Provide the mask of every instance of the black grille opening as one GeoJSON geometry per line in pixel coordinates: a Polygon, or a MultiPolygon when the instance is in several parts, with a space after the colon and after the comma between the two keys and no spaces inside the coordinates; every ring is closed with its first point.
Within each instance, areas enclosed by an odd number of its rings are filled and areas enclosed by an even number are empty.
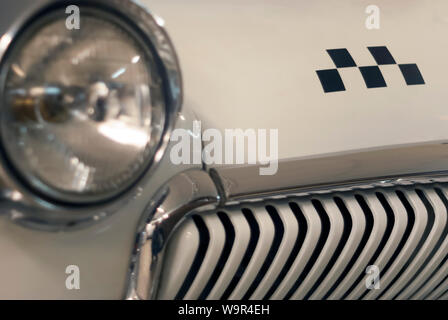
{"type": "Polygon", "coordinates": [[[244,273],[249,263],[257,245],[259,239],[260,233],[260,229],[258,224],[251,210],[243,207],[242,212],[248,223],[250,227],[251,233],[249,243],[242,260],[240,265],[237,270],[229,285],[226,289],[221,298],[223,300],[227,300],[230,296],[240,280],[244,273]]]}
{"type": "Polygon", "coordinates": [[[273,206],[269,205],[266,208],[273,222],[275,230],[274,238],[270,249],[267,256],[256,277],[247,291],[243,297],[243,301],[249,299],[260,283],[268,270],[274,259],[276,255],[281,244],[284,232],[284,228],[283,223],[276,209],[273,206]]]}
{"type": "Polygon", "coordinates": [[[194,214],[192,218],[199,232],[200,237],[199,246],[198,250],[196,254],[191,267],[184,281],[175,298],[175,300],[180,300],[184,298],[188,290],[195,279],[198,272],[206,255],[210,240],[210,235],[207,227],[202,217],[194,214]]]}
{"type": "MultiPolygon", "coordinates": [[[[376,299],[380,299],[396,282],[406,270],[410,264],[411,264],[415,257],[419,252],[421,248],[425,242],[433,226],[435,217],[434,211],[430,205],[428,201],[421,190],[415,190],[417,194],[424,204],[427,210],[428,220],[424,231],[422,236],[419,241],[416,247],[413,251],[410,257],[402,267],[398,273],[376,299]]],[[[405,197],[403,193],[402,192],[402,196],[405,197]]],[[[409,206],[409,201],[408,204],[409,206]]]]}
{"type": "Polygon", "coordinates": [[[344,223],[342,236],[335,251],[332,256],[324,270],[308,293],[305,295],[304,300],[308,300],[315,291],[320,285],[332,268],[340,255],[346,244],[351,232],[352,228],[352,219],[350,214],[342,199],[339,197],[334,197],[333,199],[339,210],[343,218],[344,223]]]}
{"type": "Polygon", "coordinates": [[[216,266],[210,278],[205,287],[201,293],[198,299],[202,300],[207,298],[207,297],[213,288],[215,284],[222,272],[226,264],[228,258],[232,250],[233,245],[235,240],[235,230],[231,221],[228,216],[225,212],[220,211],[217,214],[224,228],[226,237],[224,247],[219,258],[216,266]]]}
{"type": "Polygon", "coordinates": [[[304,268],[302,272],[284,298],[285,299],[290,299],[295,292],[311,270],[326,242],[330,231],[330,221],[328,216],[324,208],[319,200],[313,199],[311,201],[319,216],[322,225],[322,229],[316,247],[313,252],[309,260],[304,268]]]}
{"type": "MultiPolygon", "coordinates": [[[[395,215],[392,209],[385,196],[381,192],[376,192],[375,194],[382,206],[386,213],[387,217],[387,224],[386,229],[381,241],[374,254],[371,258],[369,262],[366,267],[371,265],[375,265],[375,262],[383,250],[392,232],[395,222],[395,215]]],[[[366,289],[362,295],[358,298],[361,299],[370,291],[366,289]]],[[[362,281],[364,274],[359,276],[356,282],[362,281]]]]}

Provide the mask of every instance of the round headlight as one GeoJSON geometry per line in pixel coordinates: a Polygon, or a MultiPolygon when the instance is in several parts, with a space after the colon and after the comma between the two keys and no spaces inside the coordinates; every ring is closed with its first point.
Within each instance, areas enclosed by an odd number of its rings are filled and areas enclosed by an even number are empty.
{"type": "Polygon", "coordinates": [[[139,33],[113,14],[88,7],[81,9],[81,21],[80,30],[69,30],[66,25],[67,16],[63,9],[48,13],[28,25],[11,45],[1,69],[2,112],[1,117],[1,136],[7,159],[18,174],[30,185],[42,193],[58,200],[79,202],[104,200],[115,195],[129,187],[141,176],[152,160],[160,142],[165,123],[165,98],[161,71],[154,54],[139,33]]]}

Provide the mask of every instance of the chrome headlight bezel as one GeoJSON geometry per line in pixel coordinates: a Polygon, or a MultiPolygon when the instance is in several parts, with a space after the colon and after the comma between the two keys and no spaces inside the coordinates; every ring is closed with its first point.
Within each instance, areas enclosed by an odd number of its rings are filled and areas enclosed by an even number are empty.
{"type": "Polygon", "coordinates": [[[171,133],[174,128],[175,122],[182,105],[182,81],[179,63],[172,43],[163,27],[163,20],[153,15],[147,10],[132,0],[51,0],[44,0],[26,13],[0,38],[0,67],[2,68],[11,47],[22,32],[33,22],[50,12],[57,10],[63,10],[70,5],[76,5],[82,8],[88,7],[105,12],[116,17],[138,34],[154,57],[162,75],[163,86],[165,97],[165,122],[161,137],[150,162],[135,182],[107,199],[103,199],[92,197],[85,199],[80,196],[60,196],[57,192],[49,193],[45,192],[28,183],[9,161],[2,147],[0,159],[2,166],[1,175],[8,190],[25,194],[30,202],[45,209],[52,208],[69,208],[75,205],[78,209],[85,207],[101,207],[120,200],[148,178],[158,165],[165,153],[171,133]]]}

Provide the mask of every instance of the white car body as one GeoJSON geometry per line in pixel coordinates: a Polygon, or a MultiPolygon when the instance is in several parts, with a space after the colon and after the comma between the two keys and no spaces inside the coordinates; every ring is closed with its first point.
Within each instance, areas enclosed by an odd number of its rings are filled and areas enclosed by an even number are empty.
{"type": "MultiPolygon", "coordinates": [[[[443,171],[448,169],[447,150],[443,145],[448,141],[448,110],[446,105],[448,64],[447,1],[393,1],[379,0],[374,3],[381,9],[381,28],[370,30],[365,27],[367,1],[230,0],[226,1],[192,0],[140,0],[141,4],[162,18],[177,52],[183,73],[184,93],[183,112],[188,118],[200,120],[204,129],[278,129],[279,144],[279,176],[287,178],[289,169],[281,164],[290,160],[305,160],[310,166],[303,173],[308,184],[395,175],[443,171]],[[424,78],[425,85],[407,86],[397,65],[380,66],[388,87],[367,89],[358,68],[346,68],[339,71],[347,89],[342,92],[325,93],[315,71],[336,68],[326,49],[347,48],[359,67],[377,65],[366,47],[370,46],[387,46],[398,64],[416,63],[424,78]],[[438,144],[442,149],[432,157],[432,150],[418,156],[418,160],[405,163],[412,153],[366,162],[360,158],[365,151],[367,159],[371,152],[424,147],[438,144]],[[313,171],[312,166],[321,163],[320,173],[313,171]]],[[[172,165],[167,151],[161,163],[139,197],[126,203],[111,217],[80,230],[53,233],[24,227],[13,222],[8,214],[0,214],[0,299],[122,299],[126,296],[129,264],[135,240],[136,226],[148,201],[163,184],[178,173],[201,165],[172,165]],[[67,276],[65,268],[70,265],[78,265],[81,271],[80,290],[67,290],[65,283],[67,276]]],[[[9,24],[35,1],[21,1],[1,24],[0,35],[9,29],[9,24]]],[[[192,128],[191,121],[177,119],[177,127],[192,128]]],[[[266,175],[262,180],[267,184],[273,179],[266,175]]],[[[5,0],[0,7],[9,7],[5,0]]],[[[7,12],[2,8],[2,18],[7,12]]]]}

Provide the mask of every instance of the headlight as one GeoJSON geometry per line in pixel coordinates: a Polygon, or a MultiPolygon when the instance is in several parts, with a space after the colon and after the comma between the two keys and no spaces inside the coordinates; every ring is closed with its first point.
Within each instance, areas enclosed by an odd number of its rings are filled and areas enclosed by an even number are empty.
{"type": "Polygon", "coordinates": [[[51,11],[33,21],[24,28],[10,46],[2,64],[1,75],[1,136],[7,159],[16,173],[29,185],[42,194],[59,200],[75,202],[101,201],[113,196],[131,186],[143,173],[150,164],[159,145],[165,127],[167,102],[162,71],[156,55],[142,34],[111,12],[90,7],[81,7],[81,29],[69,31],[66,26],[67,16],[63,7],[51,11]]]}

